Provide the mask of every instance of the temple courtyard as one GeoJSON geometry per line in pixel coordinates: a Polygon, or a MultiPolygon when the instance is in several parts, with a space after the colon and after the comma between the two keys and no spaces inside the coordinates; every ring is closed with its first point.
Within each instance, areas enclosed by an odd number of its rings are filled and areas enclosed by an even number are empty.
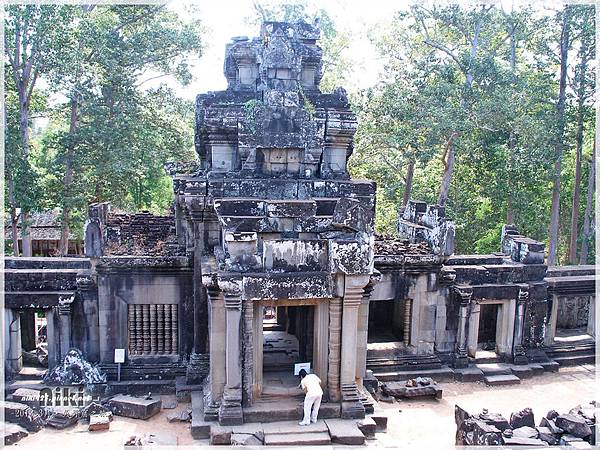
{"type": "MultiPolygon", "coordinates": [[[[471,413],[478,413],[485,407],[491,412],[497,412],[509,418],[512,412],[528,407],[532,408],[537,422],[552,408],[562,413],[579,404],[584,404],[598,399],[594,365],[589,364],[560,368],[558,373],[548,373],[522,380],[520,384],[504,386],[487,386],[481,382],[440,382],[439,386],[443,389],[443,399],[406,400],[389,403],[379,402],[379,408],[388,418],[387,433],[376,433],[376,440],[366,440],[366,446],[393,448],[453,448],[455,441],[454,404],[458,405],[471,413]]],[[[62,431],[46,428],[23,439],[16,445],[21,448],[34,449],[60,447],[64,449],[99,448],[119,448],[132,435],[153,433],[171,443],[176,439],[177,445],[200,447],[209,445],[209,440],[194,440],[191,435],[189,422],[167,422],[167,415],[179,410],[183,411],[191,407],[190,403],[179,403],[176,409],[163,409],[160,413],[148,420],[138,420],[115,416],[109,431],[88,432],[86,424],[62,431]]],[[[268,427],[293,428],[289,422],[272,422],[268,427]]],[[[325,426],[320,419],[314,429],[325,426]]],[[[310,426],[305,432],[311,431],[310,426]]]]}

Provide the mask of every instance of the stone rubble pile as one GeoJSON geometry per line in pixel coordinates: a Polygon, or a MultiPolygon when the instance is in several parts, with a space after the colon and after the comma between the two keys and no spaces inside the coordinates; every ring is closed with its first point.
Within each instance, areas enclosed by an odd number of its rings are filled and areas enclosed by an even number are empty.
{"type": "Polygon", "coordinates": [[[408,239],[400,239],[392,236],[382,235],[376,235],[374,245],[374,255],[390,256],[406,254],[415,255],[427,255],[432,254],[431,248],[426,242],[410,243],[408,239]]]}
{"type": "Polygon", "coordinates": [[[135,214],[109,214],[106,226],[106,235],[107,241],[106,254],[114,256],[177,256],[181,255],[181,250],[175,239],[175,221],[174,216],[156,216],[146,211],[135,214]]]}
{"type": "Polygon", "coordinates": [[[92,364],[85,359],[80,349],[72,348],[67,353],[61,362],[47,373],[43,380],[46,385],[54,386],[71,385],[106,383],[107,379],[106,374],[102,373],[96,365],[92,364]]]}
{"type": "Polygon", "coordinates": [[[533,412],[530,407],[511,414],[510,420],[506,420],[502,415],[483,409],[480,414],[471,415],[455,404],[455,421],[457,426],[456,445],[471,445],[544,446],[556,446],[571,447],[579,449],[591,449],[596,443],[595,439],[596,431],[596,401],[585,405],[578,405],[565,414],[560,414],[554,410],[549,411],[541,420],[539,426],[536,426],[533,412]]]}

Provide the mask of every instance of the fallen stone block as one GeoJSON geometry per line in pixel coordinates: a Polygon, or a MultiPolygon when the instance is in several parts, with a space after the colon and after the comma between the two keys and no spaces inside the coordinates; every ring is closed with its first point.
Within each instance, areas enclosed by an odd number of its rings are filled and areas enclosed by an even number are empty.
{"type": "Polygon", "coordinates": [[[382,389],[385,394],[397,398],[433,397],[438,399],[442,397],[443,391],[435,382],[431,381],[426,385],[420,384],[415,380],[410,380],[406,382],[387,382],[383,384],[382,389]]]}
{"type": "Polygon", "coordinates": [[[522,437],[527,438],[536,439],[540,436],[539,435],[538,431],[534,428],[528,426],[524,426],[517,428],[513,429],[513,436],[516,437],[522,437]]]}
{"type": "Polygon", "coordinates": [[[161,398],[162,409],[174,409],[176,408],[178,404],[177,397],[174,395],[162,395],[161,398]]]}
{"type": "Polygon", "coordinates": [[[537,429],[539,438],[550,445],[557,445],[558,443],[558,439],[557,434],[552,432],[552,430],[548,427],[540,427],[542,426],[535,428],[537,429]]]}
{"type": "Polygon", "coordinates": [[[483,446],[494,445],[498,445],[502,443],[502,433],[499,429],[492,425],[490,425],[483,421],[477,419],[473,419],[473,444],[483,446]]]}
{"type": "Polygon", "coordinates": [[[24,428],[29,432],[38,432],[44,425],[44,421],[40,414],[25,404],[5,401],[1,401],[0,405],[4,410],[5,420],[9,422],[14,423],[24,428]]]}
{"type": "Polygon", "coordinates": [[[563,433],[564,431],[556,425],[555,419],[552,419],[545,417],[541,419],[540,426],[543,427],[547,427],[553,434],[558,435],[563,433]]]}
{"type": "Polygon", "coordinates": [[[539,439],[528,438],[522,437],[518,437],[512,436],[514,437],[505,437],[503,438],[505,446],[526,446],[530,447],[539,446],[548,446],[547,443],[539,439]]]}
{"type": "Polygon", "coordinates": [[[191,428],[191,434],[194,439],[206,439],[210,438],[211,423],[205,422],[199,418],[192,417],[191,428]]]}
{"type": "Polygon", "coordinates": [[[96,431],[109,430],[110,426],[110,417],[106,414],[92,414],[89,419],[88,431],[96,431]]]}
{"type": "Polygon", "coordinates": [[[76,424],[79,418],[79,415],[77,411],[71,411],[73,410],[65,412],[56,412],[51,415],[46,421],[46,425],[56,429],[63,429],[67,428],[76,424]]]}
{"type": "Polygon", "coordinates": [[[231,427],[225,427],[218,425],[213,425],[210,429],[210,445],[231,445],[231,439],[232,431],[231,427]]]}
{"type": "Polygon", "coordinates": [[[11,394],[11,401],[25,404],[29,406],[40,406],[40,391],[38,390],[26,388],[19,388],[11,394]]]}
{"type": "Polygon", "coordinates": [[[587,442],[582,440],[583,441],[575,441],[569,442],[565,447],[577,449],[584,450],[592,449],[593,448],[591,444],[587,442]]]}
{"type": "Polygon", "coordinates": [[[577,442],[584,442],[582,438],[577,437],[568,433],[566,433],[561,436],[559,441],[559,445],[564,446],[570,446],[572,443],[577,442]]]}
{"type": "Polygon", "coordinates": [[[163,446],[176,447],[177,445],[177,437],[174,435],[166,433],[147,433],[142,436],[139,440],[139,445],[143,448],[163,448],[163,446]]]}
{"type": "Polygon", "coordinates": [[[505,431],[504,430],[510,427],[508,420],[498,413],[490,413],[485,410],[477,416],[488,425],[493,425],[501,431],[505,431]]]}
{"type": "Polygon", "coordinates": [[[570,414],[565,414],[557,417],[556,420],[556,425],[560,428],[564,430],[572,435],[577,437],[582,438],[589,436],[592,432],[590,427],[582,416],[570,414]]]}
{"type": "Polygon", "coordinates": [[[239,434],[233,433],[231,436],[231,446],[262,446],[264,443],[252,434],[239,434]]]}
{"type": "Polygon", "coordinates": [[[169,423],[176,422],[186,422],[191,421],[192,413],[191,415],[191,410],[187,409],[188,410],[183,410],[167,414],[167,420],[169,423]]]}
{"type": "Polygon", "coordinates": [[[3,423],[1,428],[3,432],[3,439],[4,445],[11,445],[17,442],[30,434],[24,428],[18,425],[10,423],[3,423]]]}
{"type": "Polygon", "coordinates": [[[472,382],[479,381],[483,380],[483,371],[475,367],[468,367],[464,368],[454,369],[455,379],[462,382],[472,382]]]}
{"type": "Polygon", "coordinates": [[[356,421],[358,428],[363,434],[367,439],[374,438],[377,427],[376,423],[372,417],[367,417],[364,419],[356,421]]]}
{"type": "Polygon", "coordinates": [[[116,415],[138,419],[147,419],[159,413],[161,408],[161,400],[152,398],[150,399],[134,397],[134,396],[121,394],[112,398],[108,403],[109,407],[113,412],[116,415]]]}
{"type": "Polygon", "coordinates": [[[93,414],[105,414],[109,415],[110,420],[112,421],[113,414],[107,407],[97,402],[91,403],[82,410],[81,409],[80,418],[84,420],[89,420],[89,417],[93,414]]]}
{"type": "Polygon", "coordinates": [[[375,422],[376,426],[376,432],[386,432],[387,430],[387,425],[388,417],[383,415],[382,415],[375,414],[371,416],[371,419],[375,422]]]}
{"type": "Polygon", "coordinates": [[[328,428],[332,443],[348,445],[363,445],[365,440],[365,436],[358,428],[354,421],[348,421],[340,419],[326,419],[325,422],[328,428]]]}
{"type": "Polygon", "coordinates": [[[535,428],[535,423],[534,416],[533,412],[531,408],[526,408],[522,410],[511,414],[510,419],[510,424],[511,428],[515,429],[523,427],[535,428]]]}

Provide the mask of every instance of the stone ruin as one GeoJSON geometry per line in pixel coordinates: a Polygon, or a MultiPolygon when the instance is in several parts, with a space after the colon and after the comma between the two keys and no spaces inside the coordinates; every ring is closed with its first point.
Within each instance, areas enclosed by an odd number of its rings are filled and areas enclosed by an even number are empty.
{"type": "Polygon", "coordinates": [[[258,38],[236,37],[226,47],[224,71],[228,89],[198,95],[196,102],[195,144],[198,161],[168,164],[175,194],[172,215],[119,214],[106,203],[91,204],[85,228],[86,258],[5,258],[5,321],[11,325],[6,341],[7,375],[19,373],[22,363],[21,327],[30,326],[22,319],[42,310],[48,321],[48,364],[53,370],[73,347],[104,372],[113,392],[142,393],[159,389],[192,399],[192,435],[203,436],[216,424],[298,419],[293,363],[305,362],[322,379],[326,398],[321,410],[325,418],[361,418],[373,411],[377,388],[382,383],[402,383],[424,374],[436,380],[483,381],[489,384],[519,383],[522,378],[570,364],[594,361],[595,346],[594,266],[546,268],[543,244],[520,235],[513,225],[504,227],[498,252],[486,255],[454,255],[454,225],[442,207],[412,200],[398,216],[398,238],[374,235],[375,183],[350,178],[347,168],[357,124],[343,88],[323,94],[318,87],[323,71],[318,27],[303,23],[264,22],[258,38]],[[287,361],[273,361],[273,348],[295,342],[287,361]],[[119,383],[114,349],[126,350],[119,383]],[[278,381],[283,388],[274,387],[273,372],[285,372],[278,381]],[[282,333],[286,338],[264,338],[282,333]]]}
{"type": "Polygon", "coordinates": [[[530,447],[547,446],[557,446],[581,449],[591,449],[596,443],[596,402],[571,408],[567,414],[560,414],[554,410],[549,411],[540,421],[539,426],[535,425],[534,413],[530,407],[511,414],[509,421],[499,413],[492,413],[484,408],[481,413],[472,415],[455,404],[455,420],[457,428],[455,445],[460,446],[526,446],[530,447]]]}

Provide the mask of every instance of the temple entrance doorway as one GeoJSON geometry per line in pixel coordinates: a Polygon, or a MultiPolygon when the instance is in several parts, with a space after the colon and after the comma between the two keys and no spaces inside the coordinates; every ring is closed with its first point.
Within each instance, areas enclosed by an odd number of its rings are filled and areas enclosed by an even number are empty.
{"type": "Polygon", "coordinates": [[[8,336],[6,352],[7,370],[15,375],[17,379],[32,379],[41,380],[47,371],[48,365],[48,335],[46,311],[42,309],[31,308],[5,310],[9,316],[7,321],[8,325],[8,336]]]}
{"type": "Polygon", "coordinates": [[[261,398],[265,399],[277,397],[301,397],[304,393],[298,388],[299,378],[294,373],[294,365],[298,363],[309,363],[314,370],[313,352],[314,326],[314,306],[265,306],[263,310],[263,386],[261,398]]]}
{"type": "Polygon", "coordinates": [[[583,295],[581,296],[553,296],[549,324],[546,334],[546,345],[570,346],[584,344],[590,344],[595,342],[595,304],[593,295],[583,295]]]}
{"type": "Polygon", "coordinates": [[[294,365],[298,363],[310,363],[311,371],[319,376],[322,381],[323,390],[326,391],[328,374],[329,338],[329,302],[325,299],[283,299],[258,301],[254,305],[254,322],[255,326],[253,348],[253,398],[262,401],[275,401],[289,399],[295,402],[303,397],[303,393],[299,387],[299,377],[294,374],[294,365]]]}
{"type": "Polygon", "coordinates": [[[496,339],[498,328],[498,315],[500,311],[500,304],[482,304],[480,310],[479,324],[477,342],[476,358],[494,358],[497,356],[496,351],[496,339]]]}
{"type": "Polygon", "coordinates": [[[405,327],[403,302],[392,299],[393,300],[373,301],[369,303],[368,330],[368,343],[387,342],[397,342],[403,340],[405,327]]]}

